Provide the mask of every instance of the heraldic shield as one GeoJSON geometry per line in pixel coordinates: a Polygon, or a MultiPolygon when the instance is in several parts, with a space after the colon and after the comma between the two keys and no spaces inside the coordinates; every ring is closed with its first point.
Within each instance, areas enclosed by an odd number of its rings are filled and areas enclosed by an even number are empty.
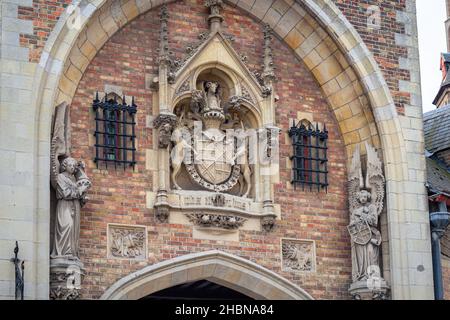
{"type": "Polygon", "coordinates": [[[231,177],[233,166],[234,149],[232,143],[227,143],[225,136],[220,134],[212,135],[208,135],[207,132],[203,132],[201,140],[196,142],[196,149],[198,153],[196,160],[196,169],[203,179],[215,185],[219,185],[224,183],[231,177]]]}
{"type": "Polygon", "coordinates": [[[371,240],[372,236],[372,232],[370,227],[367,221],[363,220],[359,220],[352,223],[347,227],[350,235],[353,241],[357,244],[362,245],[366,245],[371,240]]]}

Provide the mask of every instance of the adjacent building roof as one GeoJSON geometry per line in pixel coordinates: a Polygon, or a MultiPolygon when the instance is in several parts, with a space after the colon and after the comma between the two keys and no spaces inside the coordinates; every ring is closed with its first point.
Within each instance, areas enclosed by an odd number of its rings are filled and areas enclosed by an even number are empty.
{"type": "Polygon", "coordinates": [[[450,174],[445,167],[440,164],[438,160],[435,160],[431,158],[426,158],[427,174],[427,182],[429,191],[438,194],[444,194],[450,197],[450,174]]]}
{"type": "Polygon", "coordinates": [[[450,148],[450,105],[446,105],[448,106],[441,107],[435,110],[428,112],[424,114],[424,124],[425,144],[425,148],[431,153],[436,153],[436,152],[450,148]]]}

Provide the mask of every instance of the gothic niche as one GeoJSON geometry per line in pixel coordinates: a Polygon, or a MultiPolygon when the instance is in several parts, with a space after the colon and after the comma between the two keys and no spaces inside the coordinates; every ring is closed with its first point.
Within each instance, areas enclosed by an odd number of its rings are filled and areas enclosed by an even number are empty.
{"type": "Polygon", "coordinates": [[[275,102],[273,86],[275,79],[271,46],[271,29],[266,25],[262,38],[264,49],[263,73],[258,76],[247,67],[223,31],[222,1],[205,1],[205,6],[210,12],[209,22],[210,32],[201,35],[199,43],[189,45],[186,57],[174,59],[170,54],[168,29],[169,15],[164,5],[161,10],[160,59],[158,88],[159,112],[154,122],[154,128],[158,130],[158,151],[159,173],[154,205],[155,217],[162,223],[169,222],[172,212],[176,213],[175,222],[192,223],[195,227],[233,231],[242,227],[259,228],[255,222],[260,224],[261,230],[270,231],[274,226],[279,208],[273,200],[272,172],[277,172],[276,159],[279,129],[275,127],[275,102]]]}
{"type": "Polygon", "coordinates": [[[222,192],[245,198],[252,197],[252,178],[254,170],[249,162],[249,141],[252,137],[245,137],[246,130],[251,128],[251,122],[243,107],[238,103],[235,96],[230,97],[230,91],[225,82],[216,77],[202,78],[197,81],[197,89],[191,92],[192,97],[181,102],[174,110],[177,117],[177,124],[172,136],[173,144],[171,151],[171,179],[172,189],[179,190],[205,190],[213,192],[222,192]]]}

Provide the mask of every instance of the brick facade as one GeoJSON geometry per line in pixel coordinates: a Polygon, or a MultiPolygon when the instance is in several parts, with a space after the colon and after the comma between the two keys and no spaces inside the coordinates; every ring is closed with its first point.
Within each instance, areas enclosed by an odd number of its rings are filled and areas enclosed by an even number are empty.
{"type": "Polygon", "coordinates": [[[406,0],[391,1],[375,0],[362,2],[354,0],[337,0],[336,4],[341,10],[348,20],[353,24],[365,43],[373,54],[385,77],[388,85],[392,93],[397,109],[400,114],[404,114],[405,105],[410,105],[410,94],[400,91],[399,84],[399,80],[410,81],[409,71],[400,68],[399,58],[404,57],[405,59],[408,55],[407,48],[398,45],[396,41],[396,34],[405,34],[405,26],[397,21],[397,11],[405,11],[406,7],[406,0]],[[372,28],[368,29],[367,22],[369,17],[367,9],[371,6],[376,6],[380,8],[380,13],[381,23],[380,28],[372,28]]]}
{"type": "MultiPolygon", "coordinates": [[[[73,153],[76,158],[93,159],[94,155],[92,139],[94,124],[91,102],[96,90],[103,91],[105,84],[121,86],[125,95],[135,97],[139,109],[137,119],[137,134],[138,146],[136,171],[118,169],[105,171],[96,169],[92,160],[88,161],[88,173],[92,179],[91,200],[82,212],[81,237],[81,258],[87,269],[83,287],[83,298],[97,298],[113,283],[128,274],[145,266],[149,262],[134,262],[106,259],[106,223],[113,223],[147,225],[149,229],[149,261],[162,261],[189,253],[218,249],[244,257],[276,272],[293,281],[316,298],[348,298],[347,291],[351,275],[350,244],[346,227],[348,220],[345,185],[346,177],[346,158],[345,151],[336,121],[311,74],[280,41],[275,40],[274,53],[279,81],[275,87],[280,98],[277,110],[277,125],[282,128],[281,143],[281,181],[276,190],[276,203],[281,204],[282,219],[272,233],[240,231],[240,242],[230,242],[192,239],[192,226],[159,224],[154,220],[153,210],[146,209],[145,191],[152,190],[152,176],[145,168],[145,148],[152,148],[152,130],[145,127],[145,120],[152,110],[152,90],[145,90],[145,72],[156,72],[157,66],[156,62],[158,42],[158,10],[140,16],[111,38],[94,59],[83,76],[72,104],[73,153]],[[286,160],[292,153],[292,148],[286,134],[289,128],[289,119],[297,119],[297,112],[313,113],[314,121],[325,123],[329,131],[329,165],[331,184],[328,193],[294,191],[290,185],[291,170],[287,166],[286,160]],[[280,250],[281,237],[316,240],[317,250],[317,273],[301,275],[281,271],[280,250]]],[[[171,44],[177,54],[182,55],[186,44],[197,41],[198,33],[207,30],[207,15],[200,1],[194,2],[170,4],[171,19],[169,23],[171,44]]],[[[225,32],[235,36],[234,48],[249,57],[249,67],[255,67],[261,65],[262,41],[254,41],[255,35],[262,35],[262,27],[236,9],[228,7],[224,13],[226,23],[225,32]]]]}
{"type": "MultiPolygon", "coordinates": [[[[7,7],[2,11],[1,72],[0,158],[8,160],[0,173],[0,190],[5,200],[0,205],[0,245],[6,247],[14,238],[27,248],[21,252],[28,263],[26,279],[26,298],[48,299],[50,198],[49,169],[51,120],[55,105],[67,100],[71,105],[73,157],[87,161],[87,172],[93,183],[88,205],[81,210],[81,259],[87,268],[82,291],[83,298],[98,298],[117,280],[148,265],[190,253],[218,249],[243,257],[272,270],[304,289],[315,298],[347,299],[351,276],[350,241],[346,227],[348,223],[346,184],[346,164],[354,146],[369,141],[382,152],[387,185],[386,215],[382,220],[383,243],[386,280],[390,281],[394,299],[429,299],[432,295],[431,255],[424,182],[425,164],[423,160],[422,115],[420,89],[415,49],[415,0],[335,0],[331,2],[323,0],[248,0],[226,1],[224,31],[235,37],[233,47],[247,56],[250,69],[261,71],[262,42],[254,39],[262,36],[262,27],[249,14],[271,24],[279,37],[274,44],[278,101],[276,124],[282,128],[280,182],[275,188],[275,201],[281,205],[282,218],[271,233],[241,231],[239,242],[210,241],[193,239],[191,226],[160,224],[155,221],[153,210],[147,208],[146,194],[154,190],[154,173],[146,169],[147,151],[155,149],[152,129],[147,127],[152,113],[155,92],[145,88],[146,75],[156,75],[159,28],[158,8],[148,11],[157,0],[117,0],[82,1],[83,15],[88,21],[86,28],[71,30],[65,22],[54,28],[70,0],[5,0],[7,7]],[[135,96],[138,107],[137,125],[138,145],[136,170],[99,170],[94,163],[94,116],[90,106],[96,90],[103,92],[106,84],[120,86],[126,96],[135,96]],[[329,148],[331,185],[327,193],[294,191],[289,182],[291,175],[287,158],[292,152],[288,137],[289,119],[298,117],[300,112],[312,114],[314,121],[325,123],[330,133],[329,148]],[[108,223],[145,225],[148,229],[148,262],[107,259],[106,234],[108,223]],[[317,249],[317,272],[312,274],[295,274],[281,271],[280,242],[281,237],[315,240],[317,249]],[[366,31],[366,7],[373,4],[381,7],[381,30],[366,31]],[[417,257],[424,261],[425,272],[416,266],[417,257]],[[388,230],[399,230],[399,234],[389,238],[388,230]],[[367,48],[371,51],[381,71],[377,69],[367,48]]],[[[207,13],[202,0],[180,0],[170,6],[170,47],[178,57],[183,57],[185,45],[198,41],[197,34],[207,30],[207,13]]],[[[0,297],[13,297],[14,275],[8,263],[0,265],[0,289],[0,297]]]]}
{"type": "MultiPolygon", "coordinates": [[[[394,98],[398,112],[403,115],[405,106],[410,104],[410,93],[402,91],[399,85],[399,81],[407,81],[411,79],[409,70],[401,69],[399,59],[408,57],[408,51],[406,47],[399,45],[396,41],[396,34],[405,34],[405,26],[396,20],[396,12],[406,10],[406,0],[387,1],[373,0],[363,4],[358,0],[337,0],[335,3],[356,29],[374,56],[381,69],[394,98]],[[368,6],[379,6],[381,22],[380,29],[375,28],[367,29],[368,13],[368,6]]],[[[33,20],[33,35],[23,34],[19,37],[21,46],[29,48],[30,61],[38,62],[45,43],[58,18],[71,1],[65,0],[53,0],[49,1],[33,0],[33,7],[19,7],[19,19],[33,20]]],[[[199,28],[199,24],[192,24],[193,30],[199,28]]],[[[174,50],[183,49],[175,45],[174,50]]],[[[198,21],[199,16],[190,21],[198,21]]],[[[193,1],[185,1],[188,3],[193,1]]]]}

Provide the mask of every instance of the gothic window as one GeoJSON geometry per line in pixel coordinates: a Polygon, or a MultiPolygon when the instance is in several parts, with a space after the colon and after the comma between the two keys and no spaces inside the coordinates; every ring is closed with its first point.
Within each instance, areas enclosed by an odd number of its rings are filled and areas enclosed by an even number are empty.
{"type": "Polygon", "coordinates": [[[293,155],[291,159],[293,163],[293,175],[292,184],[296,187],[301,186],[303,190],[308,186],[311,191],[316,188],[318,192],[322,189],[327,190],[328,185],[327,152],[327,145],[328,133],[325,126],[321,131],[318,124],[314,127],[308,120],[301,120],[298,124],[294,124],[289,131],[289,135],[292,139],[293,151],[293,155]]]}
{"type": "Polygon", "coordinates": [[[106,94],[104,98],[99,100],[98,92],[92,106],[95,113],[95,157],[94,161],[98,166],[103,165],[108,169],[108,165],[121,166],[125,169],[127,165],[132,167],[136,164],[135,157],[135,138],[135,116],[137,111],[137,107],[134,102],[134,97],[130,105],[126,104],[125,97],[121,98],[114,93],[106,94]]]}

